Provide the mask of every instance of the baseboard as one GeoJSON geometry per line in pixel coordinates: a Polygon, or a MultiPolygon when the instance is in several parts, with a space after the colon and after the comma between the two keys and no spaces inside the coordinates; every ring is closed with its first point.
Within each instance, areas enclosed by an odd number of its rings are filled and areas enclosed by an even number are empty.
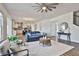
{"type": "MultiPolygon", "coordinates": [[[[79,43],[79,41],[70,40],[72,41],[70,42],[79,43]]],[[[60,40],[64,40],[66,41],[68,40],[62,39],[60,40]]]]}

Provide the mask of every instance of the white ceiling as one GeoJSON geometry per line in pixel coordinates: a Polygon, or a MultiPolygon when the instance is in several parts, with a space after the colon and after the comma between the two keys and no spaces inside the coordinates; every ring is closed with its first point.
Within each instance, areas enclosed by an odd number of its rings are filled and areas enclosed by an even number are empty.
{"type": "Polygon", "coordinates": [[[36,4],[32,3],[6,3],[2,5],[4,5],[4,8],[5,6],[12,17],[13,19],[20,20],[21,18],[21,20],[25,19],[34,20],[43,20],[52,18],[63,14],[69,12],[77,10],[79,10],[79,3],[59,3],[61,4],[57,5],[57,8],[52,11],[50,11],[46,13],[37,12],[37,10],[33,10],[36,8],[31,6],[36,6],[36,4]]]}

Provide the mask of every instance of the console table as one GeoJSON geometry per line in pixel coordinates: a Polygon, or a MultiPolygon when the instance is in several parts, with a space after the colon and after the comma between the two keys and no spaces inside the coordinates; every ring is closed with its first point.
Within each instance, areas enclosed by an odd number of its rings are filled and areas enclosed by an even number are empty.
{"type": "Polygon", "coordinates": [[[67,37],[67,41],[71,42],[71,38],[70,37],[71,33],[70,33],[58,32],[58,36],[60,40],[61,35],[66,35],[67,37]]]}

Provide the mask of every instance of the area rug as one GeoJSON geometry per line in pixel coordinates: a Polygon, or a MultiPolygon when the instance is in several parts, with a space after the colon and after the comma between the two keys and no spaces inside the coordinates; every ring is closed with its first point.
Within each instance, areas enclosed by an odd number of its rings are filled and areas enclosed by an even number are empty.
{"type": "Polygon", "coordinates": [[[53,41],[51,41],[52,45],[50,46],[44,46],[40,44],[39,45],[39,41],[34,42],[30,42],[28,43],[28,47],[30,54],[30,56],[59,56],[74,48],[75,47],[71,46],[61,43],[51,40],[53,41]]]}

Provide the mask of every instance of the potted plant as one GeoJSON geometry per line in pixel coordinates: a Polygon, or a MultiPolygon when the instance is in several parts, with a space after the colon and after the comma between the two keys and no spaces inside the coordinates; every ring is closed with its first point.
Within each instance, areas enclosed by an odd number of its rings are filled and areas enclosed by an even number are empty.
{"type": "Polygon", "coordinates": [[[8,36],[9,43],[10,42],[17,43],[18,41],[18,40],[17,36],[13,35],[12,35],[8,36]]]}

